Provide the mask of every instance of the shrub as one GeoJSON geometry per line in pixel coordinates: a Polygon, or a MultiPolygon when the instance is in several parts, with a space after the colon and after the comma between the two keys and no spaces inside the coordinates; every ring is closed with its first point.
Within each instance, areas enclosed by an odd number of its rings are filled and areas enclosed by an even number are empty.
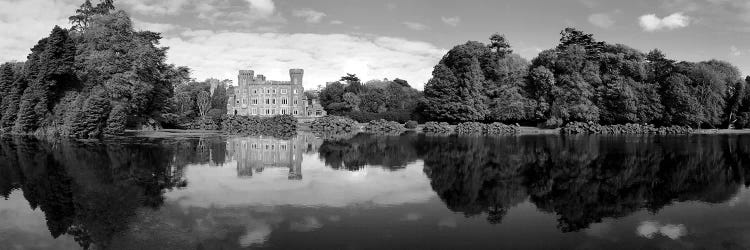
{"type": "MultiPolygon", "coordinates": [[[[253,116],[229,116],[225,117],[221,125],[222,130],[228,133],[235,134],[264,135],[273,136],[279,138],[290,138],[296,135],[297,119],[289,115],[282,115],[268,118],[253,116]]],[[[210,121],[210,119],[206,119],[205,120],[210,121]]]]}
{"type": "Polygon", "coordinates": [[[395,121],[400,123],[404,123],[411,120],[411,113],[404,111],[392,111],[381,113],[362,112],[357,111],[347,112],[343,115],[349,117],[357,122],[366,123],[371,121],[380,120],[395,121]]]}
{"type": "Polygon", "coordinates": [[[424,124],[423,132],[427,133],[438,134],[449,134],[453,132],[451,125],[445,122],[437,123],[439,122],[428,122],[424,124]]]}
{"type": "Polygon", "coordinates": [[[358,123],[350,118],[338,116],[326,116],[317,119],[311,123],[311,128],[313,132],[322,133],[349,133],[354,131],[357,129],[358,123]]]}
{"type": "Polygon", "coordinates": [[[507,125],[502,123],[491,123],[493,124],[486,125],[486,133],[490,135],[513,135],[518,133],[520,129],[516,126],[507,125]]]}
{"type": "Polygon", "coordinates": [[[383,119],[380,120],[372,121],[365,125],[364,130],[371,133],[385,133],[390,134],[403,132],[404,128],[400,123],[392,121],[387,121],[383,119]]]}
{"type": "Polygon", "coordinates": [[[480,135],[485,133],[487,129],[485,124],[484,124],[477,122],[463,122],[465,123],[461,123],[456,126],[456,134],[473,135],[480,135]]]}
{"type": "Polygon", "coordinates": [[[655,127],[650,124],[645,125],[637,124],[604,125],[597,124],[592,122],[587,123],[579,122],[574,122],[566,125],[560,130],[561,134],[659,134],[663,135],[668,134],[689,134],[693,132],[691,128],[683,126],[659,127],[655,127]]]}
{"type": "Polygon", "coordinates": [[[418,126],[418,122],[411,120],[409,121],[407,121],[404,126],[406,127],[404,128],[411,129],[416,129],[418,126]]]}

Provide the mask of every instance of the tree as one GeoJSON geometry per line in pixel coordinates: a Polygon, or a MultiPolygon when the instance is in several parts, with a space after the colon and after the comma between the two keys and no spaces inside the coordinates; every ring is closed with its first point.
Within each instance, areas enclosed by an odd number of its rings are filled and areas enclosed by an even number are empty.
{"type": "Polygon", "coordinates": [[[489,48],[494,49],[497,54],[501,57],[503,57],[508,54],[510,54],[514,51],[511,48],[510,44],[507,40],[505,36],[498,33],[494,33],[490,38],[491,44],[490,42],[489,48]]]}
{"type": "Polygon", "coordinates": [[[198,95],[196,101],[199,112],[201,118],[204,118],[208,112],[211,108],[211,102],[210,95],[209,93],[205,91],[201,91],[198,95]]]}

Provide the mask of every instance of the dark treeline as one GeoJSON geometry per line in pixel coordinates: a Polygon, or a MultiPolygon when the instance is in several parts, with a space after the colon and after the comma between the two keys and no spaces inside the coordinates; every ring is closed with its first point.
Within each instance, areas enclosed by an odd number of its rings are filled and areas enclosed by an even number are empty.
{"type": "Polygon", "coordinates": [[[30,138],[11,138],[5,137],[0,140],[0,196],[7,198],[15,190],[20,190],[32,209],[38,209],[43,212],[51,235],[56,238],[62,235],[71,235],[83,248],[106,249],[110,242],[121,232],[128,229],[131,218],[135,217],[139,208],[158,208],[163,205],[166,190],[184,187],[188,184],[183,177],[183,167],[191,161],[207,161],[211,144],[202,145],[197,141],[170,141],[135,140],[127,142],[99,142],[59,141],[54,143],[30,138]]]}
{"type": "Polygon", "coordinates": [[[74,27],[68,30],[55,26],[49,36],[42,39],[33,47],[24,63],[5,63],[0,68],[0,129],[3,133],[61,135],[82,138],[99,137],[103,135],[121,135],[126,127],[157,127],[165,120],[165,115],[173,112],[174,85],[189,78],[189,69],[165,63],[167,47],[159,47],[160,34],[148,31],[135,31],[128,13],[114,9],[113,0],[104,0],[95,5],[88,0],[69,18],[74,27]]]}
{"type": "Polygon", "coordinates": [[[455,47],[447,53],[434,70],[432,79],[426,84],[424,92],[425,100],[424,115],[431,120],[453,122],[466,122],[470,121],[516,123],[557,127],[572,122],[597,122],[603,124],[645,123],[661,125],[679,125],[697,127],[723,127],[732,126],[744,128],[750,126],[750,77],[742,79],[739,70],[729,63],[715,60],[700,62],[678,62],[668,59],[659,49],[645,53],[621,44],[612,44],[594,40],[593,35],[568,27],[562,32],[559,46],[542,52],[529,63],[512,52],[510,45],[503,35],[492,35],[490,45],[472,41],[455,47]]]}
{"type": "Polygon", "coordinates": [[[372,120],[384,119],[403,123],[413,119],[420,119],[419,115],[420,101],[422,97],[422,93],[411,87],[407,81],[397,78],[391,81],[387,79],[381,80],[373,80],[363,84],[357,76],[352,74],[348,74],[340,79],[340,81],[329,83],[319,94],[318,98],[329,115],[341,115],[350,117],[360,122],[368,122],[372,120]]]}
{"type": "Polygon", "coordinates": [[[480,137],[437,137],[421,135],[393,137],[358,135],[349,139],[322,143],[319,156],[331,167],[357,171],[366,165],[383,166],[396,170],[418,160],[424,161],[424,171],[430,179],[433,189],[451,210],[470,216],[486,215],[489,223],[500,223],[508,210],[528,199],[541,210],[558,215],[559,229],[566,232],[581,230],[605,218],[622,217],[644,209],[655,212],[677,201],[699,201],[719,203],[729,200],[744,186],[750,185],[750,137],[744,136],[735,137],[697,136],[689,141],[676,137],[657,137],[653,136],[633,137],[507,137],[500,138],[480,137]]]}
{"type": "Polygon", "coordinates": [[[172,128],[193,129],[218,129],[224,117],[227,113],[227,109],[228,93],[233,92],[232,81],[228,80],[208,79],[204,81],[197,81],[193,79],[186,79],[182,81],[178,81],[174,88],[174,95],[172,99],[172,112],[166,115],[164,126],[172,128]],[[212,90],[211,84],[215,84],[215,89],[212,90]]]}

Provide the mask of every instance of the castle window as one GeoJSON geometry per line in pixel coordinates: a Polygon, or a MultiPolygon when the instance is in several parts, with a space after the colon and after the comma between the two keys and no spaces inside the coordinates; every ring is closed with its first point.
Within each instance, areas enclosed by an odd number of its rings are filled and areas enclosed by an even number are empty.
{"type": "Polygon", "coordinates": [[[273,89],[273,94],[276,94],[276,89],[273,89]]]}
{"type": "Polygon", "coordinates": [[[286,109],[282,109],[281,112],[282,115],[286,115],[286,109]]]}
{"type": "Polygon", "coordinates": [[[298,115],[298,110],[295,110],[293,111],[294,115],[298,115]]]}
{"type": "Polygon", "coordinates": [[[287,94],[287,89],[281,89],[281,94],[287,94]]]}
{"type": "Polygon", "coordinates": [[[298,90],[296,89],[294,89],[293,93],[296,94],[298,94],[298,90]]]}
{"type": "Polygon", "coordinates": [[[257,115],[257,110],[258,109],[254,108],[252,110],[252,115],[257,115]]]}
{"type": "Polygon", "coordinates": [[[276,99],[272,99],[272,104],[276,104],[276,99]]]}
{"type": "Polygon", "coordinates": [[[256,105],[258,104],[258,99],[253,99],[253,104],[256,105]]]}
{"type": "Polygon", "coordinates": [[[283,100],[282,98],[282,103],[280,103],[285,105],[288,104],[288,101],[285,97],[283,100]]]}
{"type": "Polygon", "coordinates": [[[265,111],[266,115],[270,115],[270,109],[266,109],[265,111]]]}
{"type": "Polygon", "coordinates": [[[298,101],[295,97],[294,101],[294,105],[297,105],[298,103],[298,101]]]}
{"type": "Polygon", "coordinates": [[[257,94],[257,89],[253,89],[253,93],[256,94],[257,94]]]}
{"type": "Polygon", "coordinates": [[[266,93],[269,94],[270,94],[270,89],[266,89],[266,93]]]}
{"type": "Polygon", "coordinates": [[[265,99],[265,103],[268,104],[270,104],[270,99],[265,99]]]}

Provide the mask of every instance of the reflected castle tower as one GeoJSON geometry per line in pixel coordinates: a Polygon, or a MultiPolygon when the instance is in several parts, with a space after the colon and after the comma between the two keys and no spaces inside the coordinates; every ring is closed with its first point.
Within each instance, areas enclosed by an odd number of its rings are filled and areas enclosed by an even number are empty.
{"type": "Polygon", "coordinates": [[[301,135],[289,140],[283,140],[265,136],[240,138],[235,138],[227,140],[227,151],[231,158],[237,161],[237,173],[239,177],[252,177],[254,174],[263,172],[266,168],[289,168],[288,180],[302,180],[302,163],[303,155],[307,150],[319,147],[323,142],[311,135],[301,135]]]}

